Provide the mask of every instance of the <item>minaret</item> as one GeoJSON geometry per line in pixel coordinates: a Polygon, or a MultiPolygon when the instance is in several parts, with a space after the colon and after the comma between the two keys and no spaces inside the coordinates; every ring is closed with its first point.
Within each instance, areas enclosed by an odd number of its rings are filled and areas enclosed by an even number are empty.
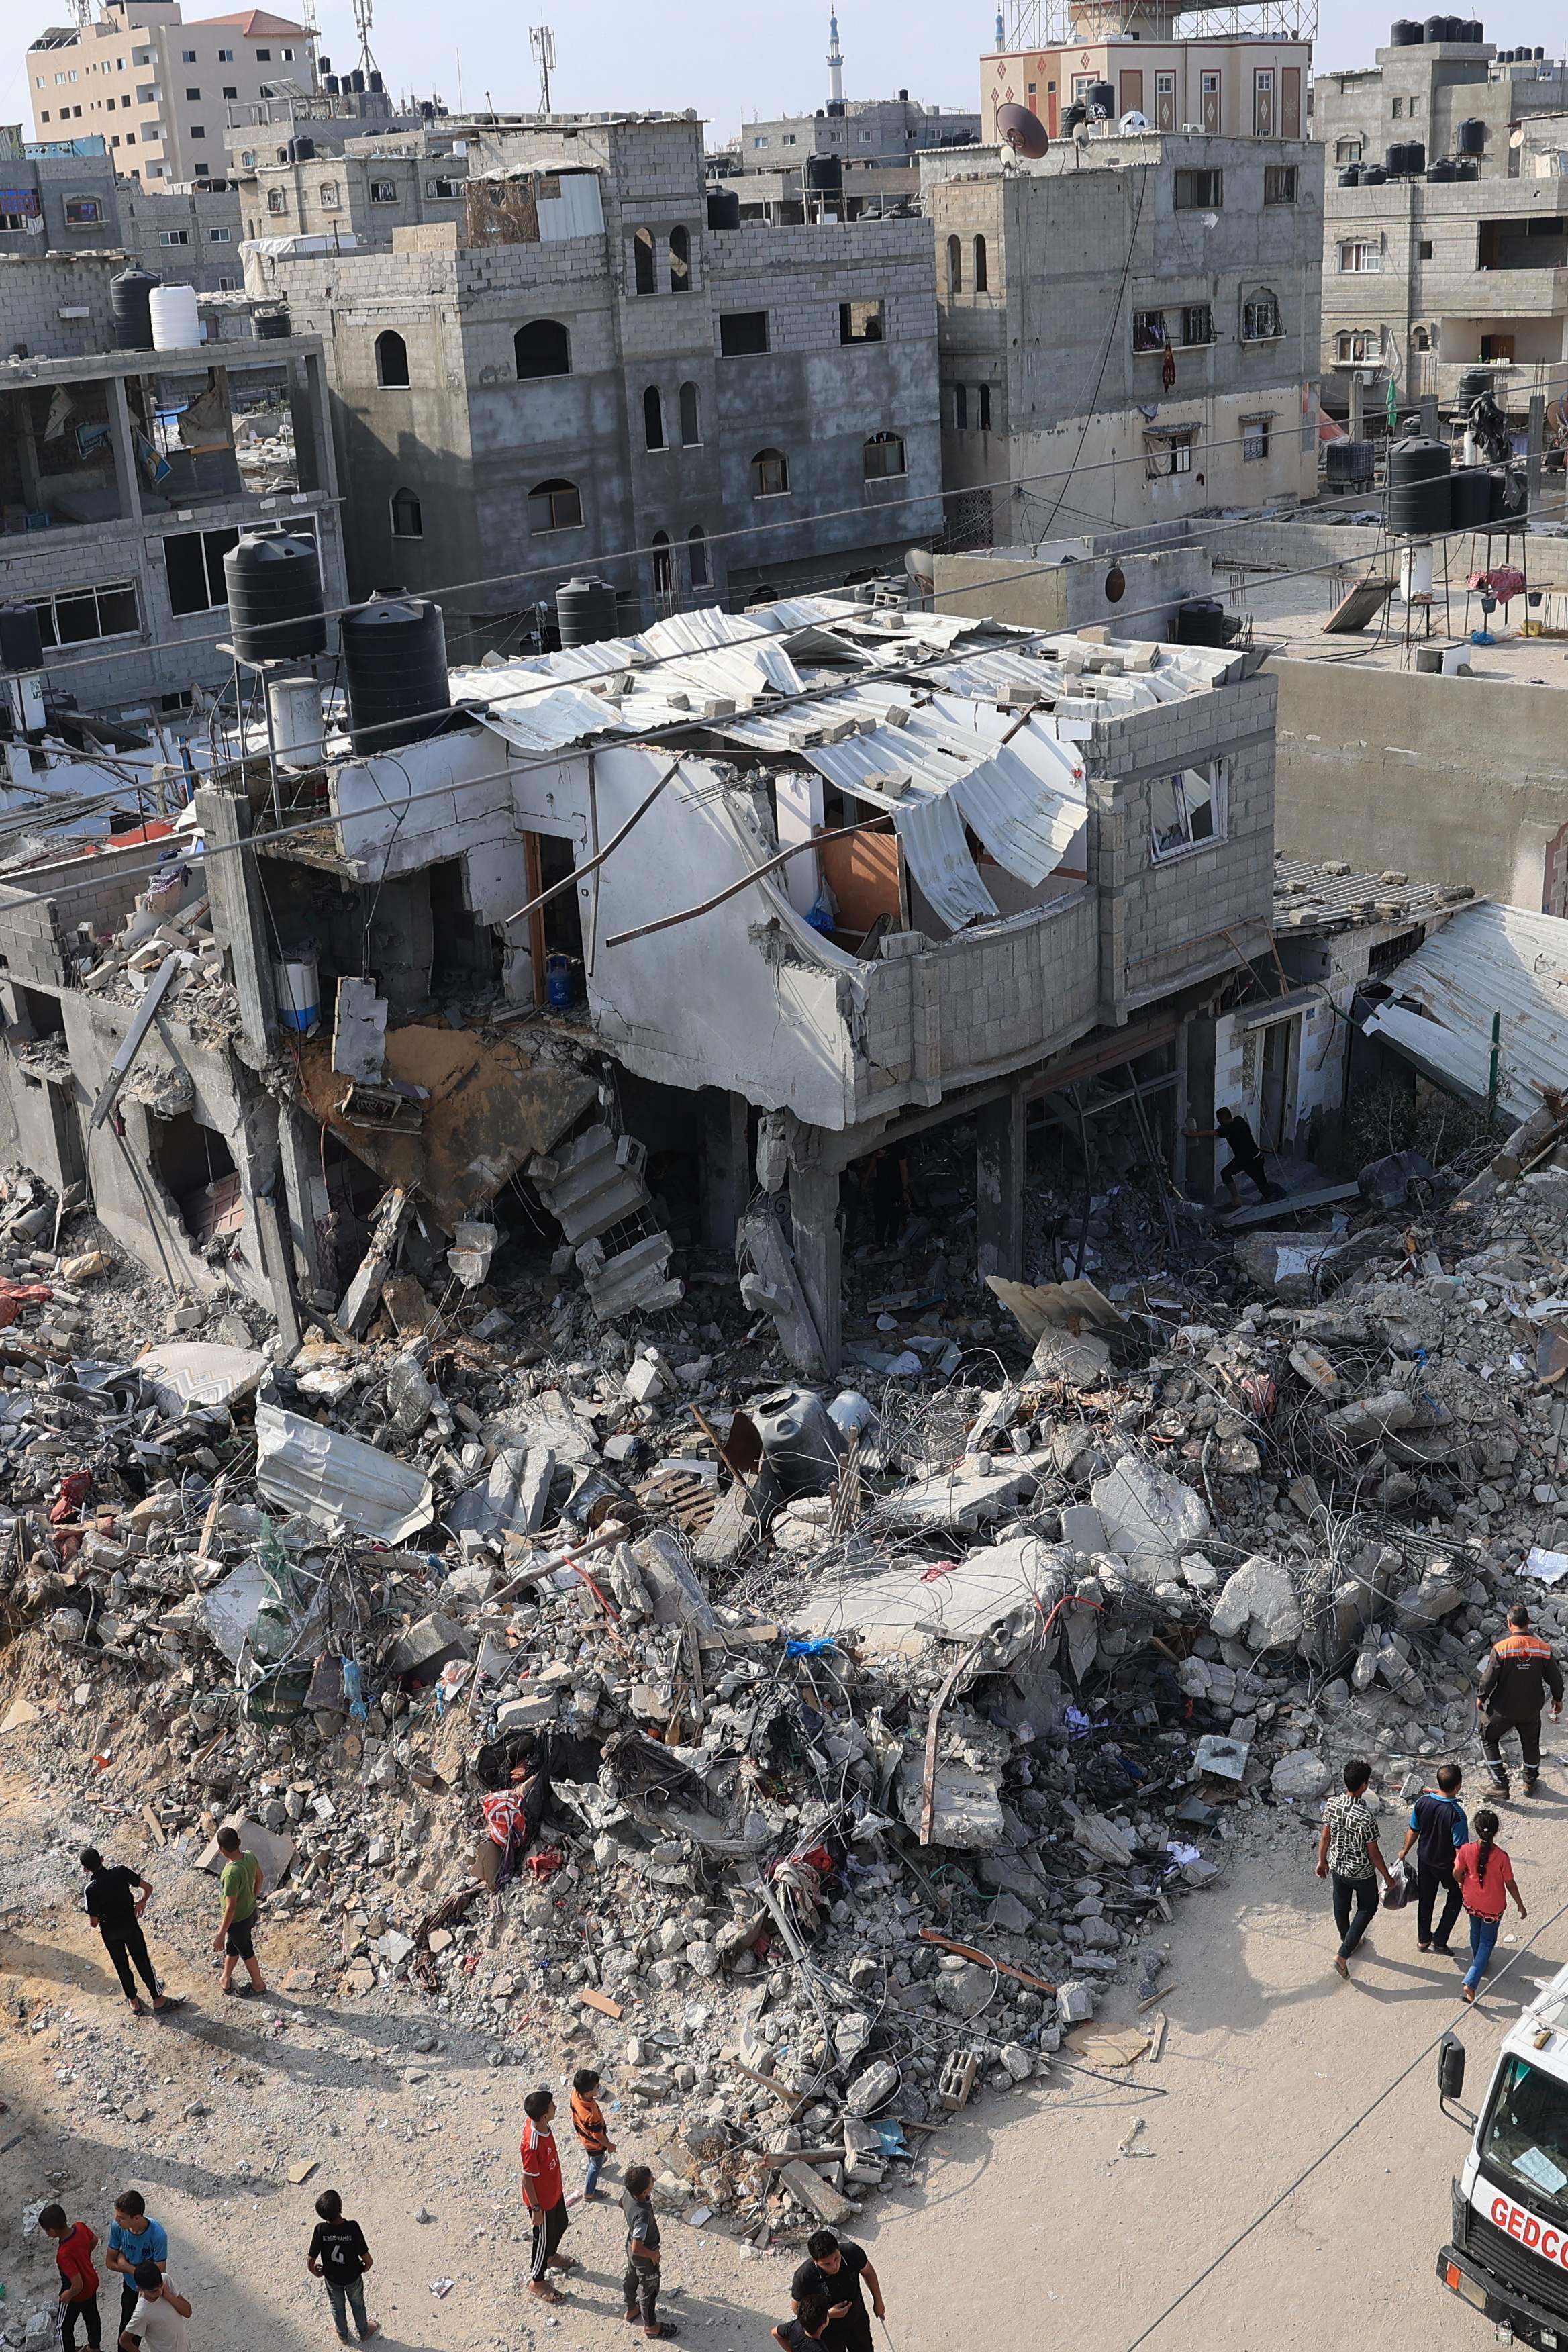
{"type": "Polygon", "coordinates": [[[1003,10],[998,8],[995,23],[995,40],[998,52],[1005,51],[1007,46],[1005,23],[1003,10]]]}
{"type": "Polygon", "coordinates": [[[830,15],[830,44],[827,60],[830,80],[829,112],[837,116],[844,113],[843,63],[836,11],[830,15]]]}

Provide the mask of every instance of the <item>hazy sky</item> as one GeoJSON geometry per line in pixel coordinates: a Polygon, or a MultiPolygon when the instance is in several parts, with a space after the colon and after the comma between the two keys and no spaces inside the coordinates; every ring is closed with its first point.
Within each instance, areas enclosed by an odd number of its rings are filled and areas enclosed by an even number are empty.
{"type": "MultiPolygon", "coordinates": [[[[812,108],[825,101],[827,6],[812,0],[579,0],[570,7],[542,0],[375,0],[373,48],[395,92],[438,93],[450,105],[483,103],[487,91],[499,108],[531,107],[538,100],[526,29],[530,18],[553,18],[558,60],[552,97],[562,110],[695,107],[710,122],[714,142],[732,136],[744,118],[812,108]]],[[[927,102],[970,109],[978,105],[978,56],[992,44],[995,0],[845,0],[839,15],[850,97],[890,97],[901,86],[927,102]]],[[[1353,0],[1323,0],[1315,58],[1320,68],[1369,64],[1396,7],[1355,5],[1353,0]]],[[[68,15],[58,0],[0,0],[7,57],[0,66],[0,121],[26,111],[21,50],[33,32],[68,15]]],[[[1553,47],[1552,21],[1561,27],[1560,0],[1510,0],[1482,11],[1489,37],[1508,47],[1539,40],[1553,47]]],[[[323,47],[340,68],[353,63],[356,49],[350,0],[318,0],[323,47]]],[[[189,18],[224,13],[224,0],[184,0],[189,18]]]]}

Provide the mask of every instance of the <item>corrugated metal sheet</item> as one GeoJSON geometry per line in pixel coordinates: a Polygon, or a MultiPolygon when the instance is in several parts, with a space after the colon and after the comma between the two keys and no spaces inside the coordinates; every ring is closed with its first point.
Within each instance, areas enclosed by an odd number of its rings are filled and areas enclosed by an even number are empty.
{"type": "Polygon", "coordinates": [[[632,725],[615,702],[576,685],[540,686],[516,677],[509,666],[453,671],[449,679],[453,702],[477,706],[476,715],[515,747],[526,752],[550,752],[607,733],[625,731],[632,725]]]}
{"type": "Polygon", "coordinates": [[[894,805],[893,824],[912,876],[933,908],[954,931],[971,921],[991,919],[1000,913],[968,851],[962,815],[953,797],[946,793],[934,796],[913,796],[894,805]]]}
{"type": "Polygon", "coordinates": [[[1455,914],[1386,978],[1394,1000],[1377,1008],[1366,1024],[1367,1034],[1382,1038],[1481,1103],[1489,1094],[1493,1015],[1500,1016],[1498,1101],[1509,1117],[1521,1120],[1540,1106],[1539,1085],[1568,1089],[1568,920],[1483,901],[1455,914]]]}
{"type": "Polygon", "coordinates": [[[1463,887],[1415,881],[1397,873],[1368,874],[1311,861],[1277,857],[1274,871],[1274,919],[1276,929],[1310,930],[1337,929],[1353,925],[1430,919],[1473,899],[1474,893],[1463,887]]]}
{"type": "Polygon", "coordinates": [[[768,686],[783,695],[800,692],[805,683],[774,628],[761,625],[755,617],[737,615],[711,607],[667,617],[644,633],[640,643],[663,665],[662,675],[698,686],[705,693],[719,695],[754,692],[768,686]],[[689,661],[670,656],[700,656],[689,661]]]}

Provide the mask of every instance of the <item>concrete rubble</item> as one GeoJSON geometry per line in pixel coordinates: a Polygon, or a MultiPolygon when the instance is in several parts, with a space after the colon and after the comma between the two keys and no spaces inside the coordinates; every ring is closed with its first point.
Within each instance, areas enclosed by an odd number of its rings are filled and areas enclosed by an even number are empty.
{"type": "Polygon", "coordinates": [[[1214,1884],[1235,1841],[1275,1822],[1304,1839],[1345,1755],[1363,1748],[1387,1786],[1468,1742],[1478,1664],[1510,1600],[1527,1595],[1549,1636],[1565,1626],[1549,1561],[1568,1549],[1568,1486],[1559,1486],[1568,1311],[1561,1210],[1568,1127],[1556,1106],[1489,1163],[1439,1172],[1388,1213],[1377,1184],[1347,1228],[1353,1273],[1283,1301],[1253,1246],[1083,1296],[1064,1322],[1022,1286],[994,1286],[1007,1324],[952,1370],[934,1345],[913,1377],[849,1364],[818,1391],[782,1390],[772,1328],[728,1328],[675,1303],[625,1334],[487,1277],[416,1313],[392,1268],[358,1335],[322,1322],[296,1348],[213,1307],[139,1354],[108,1252],[89,1252],[33,1177],[0,1186],[0,1448],[5,1472],[4,1760],[65,1801],[90,1780],[107,1840],[126,1824],[195,1870],[231,1812],[287,1852],[268,1912],[317,1924],[321,1982],[491,2031],[496,2063],[610,2065],[666,2189],[762,2244],[851,2217],[867,2193],[909,2168],[971,2081],[1003,2095],[1048,2073],[1062,2036],[1123,1973],[1156,1985],[1173,1897],[1214,1884]],[[1043,1341],[1089,1324],[1104,1360],[1059,1362],[1043,1341]]]}

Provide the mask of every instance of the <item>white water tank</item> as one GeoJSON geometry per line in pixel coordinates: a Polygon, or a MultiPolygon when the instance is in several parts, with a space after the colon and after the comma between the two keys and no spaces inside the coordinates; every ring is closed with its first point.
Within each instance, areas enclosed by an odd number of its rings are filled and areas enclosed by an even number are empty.
{"type": "Polygon", "coordinates": [[[154,350],[162,351],[195,349],[202,341],[196,290],[187,284],[154,286],[149,301],[154,350]]]}
{"type": "Polygon", "coordinates": [[[1402,552],[1401,562],[1401,593],[1407,604],[1418,598],[1429,598],[1433,592],[1435,566],[1433,547],[1430,541],[1407,541],[1402,552]]]}
{"type": "Polygon", "coordinates": [[[271,743],[280,767],[289,772],[303,771],[319,765],[322,760],[323,730],[321,684],[310,675],[287,675],[269,678],[267,688],[272,731],[271,743]]]}

